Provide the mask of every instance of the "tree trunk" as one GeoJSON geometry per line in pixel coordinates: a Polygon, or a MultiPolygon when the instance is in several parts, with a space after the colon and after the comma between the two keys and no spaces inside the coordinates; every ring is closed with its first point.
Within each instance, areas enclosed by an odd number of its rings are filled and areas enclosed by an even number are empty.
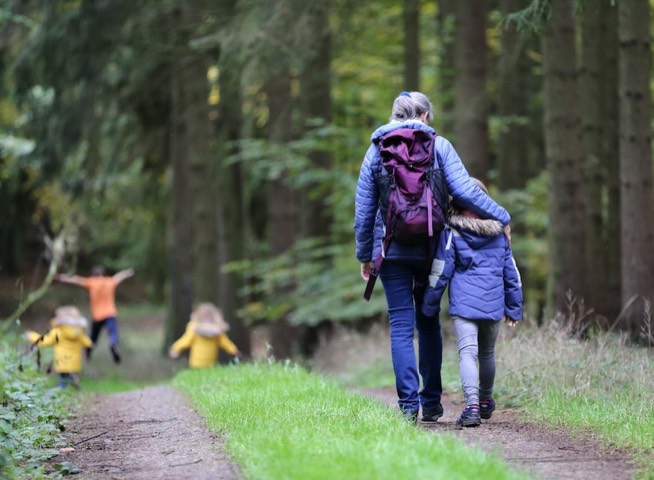
{"type": "MultiPolygon", "coordinates": [[[[501,126],[499,135],[498,152],[498,186],[504,190],[524,187],[530,175],[528,156],[530,135],[528,112],[528,102],[530,94],[528,82],[529,72],[529,65],[527,55],[528,33],[520,33],[513,24],[502,29],[500,55],[498,73],[498,108],[501,126]]],[[[500,5],[501,13],[506,14],[518,11],[523,7],[523,2],[519,0],[501,0],[500,5]]]]}
{"type": "Polygon", "coordinates": [[[601,103],[604,128],[602,138],[602,164],[605,165],[607,177],[607,193],[608,203],[605,223],[606,247],[605,277],[607,281],[605,289],[605,314],[612,326],[622,307],[621,296],[621,275],[617,274],[621,269],[620,224],[620,159],[619,134],[618,59],[617,6],[612,5],[608,2],[600,2],[602,31],[602,97],[604,99],[601,103]]]}
{"type": "Polygon", "coordinates": [[[573,4],[568,0],[552,0],[552,14],[545,26],[543,40],[544,94],[546,157],[549,176],[549,279],[550,299],[549,304],[556,314],[566,313],[569,306],[567,296],[569,291],[578,302],[584,298],[585,243],[584,214],[581,179],[581,139],[577,97],[577,80],[573,4]]]}
{"type": "Polygon", "coordinates": [[[184,79],[182,58],[174,59],[172,77],[172,97],[170,143],[171,165],[172,173],[171,200],[170,246],[169,259],[170,305],[167,318],[164,350],[183,333],[190,316],[193,301],[192,280],[192,266],[193,260],[191,251],[192,233],[191,208],[192,202],[187,143],[187,127],[184,117],[184,113],[188,100],[184,79]]]}
{"type": "MultiPolygon", "coordinates": [[[[287,175],[285,171],[280,177],[271,181],[268,199],[269,208],[268,213],[268,226],[271,256],[275,256],[286,252],[295,243],[297,228],[297,217],[295,192],[288,183],[287,175]]],[[[283,144],[291,141],[291,83],[290,74],[286,69],[281,68],[274,72],[269,80],[266,88],[269,102],[269,138],[272,144],[283,144]]],[[[290,358],[294,352],[298,333],[296,328],[291,326],[284,317],[274,322],[271,332],[271,342],[274,356],[279,359],[290,358]]],[[[285,295],[292,286],[280,291],[278,295],[285,295]]]]}
{"type": "Polygon", "coordinates": [[[486,0],[470,0],[457,2],[455,7],[456,23],[455,60],[456,64],[454,132],[454,144],[469,173],[483,182],[487,181],[489,161],[488,113],[488,97],[486,83],[487,59],[486,36],[486,0]]]}
{"type": "Polygon", "coordinates": [[[189,181],[193,200],[191,209],[192,235],[190,246],[193,258],[193,302],[212,302],[218,306],[219,279],[217,213],[217,187],[215,154],[212,148],[213,136],[213,129],[209,120],[207,71],[209,66],[206,58],[201,55],[189,55],[184,62],[182,75],[188,94],[188,102],[184,114],[184,121],[187,126],[188,156],[190,175],[189,181]]]}
{"type": "MultiPolygon", "coordinates": [[[[241,93],[240,84],[242,67],[234,52],[222,52],[220,61],[221,71],[219,82],[221,92],[217,125],[218,149],[222,160],[219,164],[219,197],[220,213],[220,253],[221,265],[246,259],[246,248],[249,229],[249,223],[246,211],[246,183],[240,162],[227,163],[224,159],[228,156],[238,154],[237,140],[241,138],[242,115],[241,110],[241,93]]],[[[237,311],[244,305],[239,293],[244,283],[238,274],[221,271],[221,277],[219,298],[222,309],[231,326],[229,336],[238,347],[243,355],[249,357],[251,353],[251,343],[250,330],[237,315],[237,311]]]]}
{"type": "Polygon", "coordinates": [[[599,3],[588,3],[582,18],[582,47],[579,88],[581,104],[583,159],[583,189],[586,211],[586,247],[585,251],[587,290],[587,306],[595,309],[596,313],[601,314],[605,312],[604,299],[606,295],[605,287],[607,279],[603,261],[606,257],[602,199],[606,176],[602,162],[602,138],[604,134],[604,118],[601,106],[604,102],[598,101],[602,97],[602,60],[603,54],[601,12],[599,3]]]}
{"type": "Polygon", "coordinates": [[[619,45],[620,149],[622,271],[622,301],[626,304],[634,295],[640,299],[628,309],[620,326],[636,336],[646,313],[643,308],[644,301],[652,301],[654,290],[654,218],[652,210],[652,191],[651,102],[650,83],[651,63],[649,2],[645,0],[632,0],[618,2],[619,22],[619,45]]]}
{"type": "MultiPolygon", "coordinates": [[[[310,132],[312,128],[310,123],[319,120],[319,128],[332,123],[331,74],[331,33],[329,27],[329,2],[320,2],[309,12],[311,16],[308,21],[312,24],[313,35],[307,45],[307,49],[310,53],[306,60],[301,75],[300,84],[302,103],[302,112],[305,123],[305,131],[310,132]]],[[[311,183],[304,193],[303,226],[304,237],[329,237],[333,220],[332,209],[330,205],[331,190],[323,181],[319,183],[311,183]]],[[[328,150],[317,148],[309,153],[311,167],[327,172],[332,168],[332,155],[328,150]]]]}
{"type": "Polygon", "coordinates": [[[405,67],[404,90],[411,91],[419,91],[420,87],[420,45],[419,41],[420,35],[419,23],[420,15],[420,0],[404,0],[404,59],[405,67]]]}
{"type": "Polygon", "coordinates": [[[455,60],[455,43],[454,39],[456,30],[454,8],[455,10],[455,0],[439,0],[436,22],[436,35],[440,39],[438,56],[439,86],[438,95],[433,100],[435,105],[440,112],[440,116],[437,115],[437,123],[435,128],[437,132],[447,137],[452,135],[454,131],[454,89],[456,73],[455,60]]]}
{"type": "MultiPolygon", "coordinates": [[[[319,2],[308,12],[311,29],[314,33],[307,44],[308,57],[304,59],[300,82],[302,105],[302,113],[305,123],[305,132],[310,134],[313,124],[318,120],[317,127],[329,125],[332,121],[331,76],[331,33],[329,25],[330,2],[319,2]]],[[[326,244],[332,244],[333,208],[331,204],[333,192],[331,184],[322,180],[310,184],[303,192],[302,212],[303,224],[302,233],[304,237],[320,239],[326,244]]],[[[333,169],[333,159],[330,151],[318,147],[309,153],[310,167],[326,173],[333,169]]],[[[311,356],[316,348],[317,328],[307,326],[301,329],[300,347],[301,353],[306,356],[311,356]]],[[[317,268],[330,268],[333,259],[326,255],[314,260],[317,268]]]]}

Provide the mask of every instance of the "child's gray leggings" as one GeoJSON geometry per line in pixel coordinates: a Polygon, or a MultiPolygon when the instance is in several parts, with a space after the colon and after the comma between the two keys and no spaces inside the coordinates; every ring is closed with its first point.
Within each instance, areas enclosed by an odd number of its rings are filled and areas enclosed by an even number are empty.
{"type": "Polygon", "coordinates": [[[489,320],[469,320],[454,316],[454,321],[459,357],[459,366],[464,398],[467,406],[479,405],[479,399],[486,400],[492,397],[496,368],[495,357],[495,345],[501,322],[489,320]]]}

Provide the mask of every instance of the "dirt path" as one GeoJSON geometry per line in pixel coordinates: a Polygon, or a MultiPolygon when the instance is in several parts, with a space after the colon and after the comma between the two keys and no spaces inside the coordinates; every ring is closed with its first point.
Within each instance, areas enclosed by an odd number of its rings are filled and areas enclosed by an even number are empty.
{"type": "MultiPolygon", "coordinates": [[[[460,437],[466,442],[489,452],[499,452],[515,470],[526,471],[538,478],[556,480],[570,479],[581,480],[591,479],[600,480],[624,480],[633,478],[634,467],[624,452],[608,449],[601,450],[596,443],[586,439],[575,438],[562,430],[556,430],[522,422],[518,419],[515,411],[498,409],[490,420],[484,421],[480,427],[460,429],[454,424],[463,407],[462,401],[445,394],[442,400],[444,415],[436,424],[419,422],[419,427],[438,434],[448,432],[460,437]]],[[[360,392],[379,400],[384,404],[396,408],[396,397],[394,389],[377,389],[360,392]]]]}
{"type": "Polygon", "coordinates": [[[64,451],[53,459],[51,463],[71,462],[81,470],[78,478],[89,480],[127,479],[132,480],[174,480],[178,479],[209,480],[235,480],[241,478],[238,467],[232,464],[222,451],[222,442],[211,433],[183,396],[169,386],[156,386],[117,394],[92,396],[69,422],[65,436],[72,442],[74,451],[64,451]]]}

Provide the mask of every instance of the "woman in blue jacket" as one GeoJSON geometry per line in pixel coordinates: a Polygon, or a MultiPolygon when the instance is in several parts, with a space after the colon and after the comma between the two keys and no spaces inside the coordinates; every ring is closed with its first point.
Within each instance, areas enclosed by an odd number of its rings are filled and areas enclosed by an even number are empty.
{"type": "MultiPolygon", "coordinates": [[[[415,423],[421,405],[423,412],[422,421],[437,421],[443,414],[441,403],[442,386],[441,382],[442,340],[438,316],[425,316],[420,312],[421,292],[415,291],[414,286],[425,281],[431,262],[425,248],[420,246],[411,247],[394,242],[384,254],[384,260],[379,274],[386,296],[390,323],[391,351],[399,406],[405,418],[415,423]],[[413,341],[415,328],[418,333],[419,372],[422,378],[423,388],[419,391],[419,381],[413,341]]],[[[435,130],[428,125],[433,119],[433,107],[428,97],[421,92],[402,92],[394,101],[389,123],[380,127],[372,134],[371,143],[363,160],[355,194],[355,219],[356,257],[361,263],[361,276],[367,282],[373,267],[373,260],[381,250],[383,234],[383,222],[386,212],[380,210],[380,190],[376,179],[381,160],[379,144],[382,137],[393,130],[401,128],[420,129],[435,135],[435,130]]],[[[484,218],[492,218],[507,226],[510,220],[509,214],[497,204],[472,181],[459,157],[449,141],[437,135],[434,146],[434,160],[443,169],[450,196],[456,200],[458,204],[484,218]]]]}
{"type": "MultiPolygon", "coordinates": [[[[442,233],[429,277],[429,285],[425,293],[421,312],[426,316],[439,316],[440,302],[445,289],[449,285],[449,313],[453,317],[459,355],[459,368],[466,406],[457,421],[458,426],[472,427],[480,425],[482,419],[490,419],[495,408],[495,402],[492,396],[496,369],[495,358],[495,345],[502,318],[513,328],[522,317],[522,289],[520,276],[512,255],[510,243],[500,222],[490,219],[483,219],[468,210],[458,208],[455,201],[451,209],[449,225],[442,233]]],[[[479,186],[485,190],[485,186],[479,181],[479,186]]]]}

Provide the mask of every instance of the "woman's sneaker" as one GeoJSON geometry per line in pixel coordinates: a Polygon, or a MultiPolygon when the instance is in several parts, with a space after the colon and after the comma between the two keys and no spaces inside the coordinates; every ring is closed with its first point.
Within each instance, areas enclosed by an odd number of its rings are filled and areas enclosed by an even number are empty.
{"type": "Polygon", "coordinates": [[[480,402],[479,409],[480,415],[482,419],[491,419],[492,415],[496,408],[496,403],[492,398],[488,400],[481,400],[480,402]]]}
{"type": "Polygon", "coordinates": [[[408,422],[415,425],[417,424],[418,412],[417,410],[403,410],[402,413],[403,418],[408,422]]]}
{"type": "Polygon", "coordinates": [[[439,418],[443,417],[443,408],[440,401],[437,406],[433,409],[429,410],[423,410],[423,414],[422,419],[423,422],[437,422],[439,418]]]}
{"type": "Polygon", "coordinates": [[[457,426],[467,427],[473,427],[481,425],[481,421],[479,407],[476,405],[472,405],[465,408],[456,422],[457,426]]]}

